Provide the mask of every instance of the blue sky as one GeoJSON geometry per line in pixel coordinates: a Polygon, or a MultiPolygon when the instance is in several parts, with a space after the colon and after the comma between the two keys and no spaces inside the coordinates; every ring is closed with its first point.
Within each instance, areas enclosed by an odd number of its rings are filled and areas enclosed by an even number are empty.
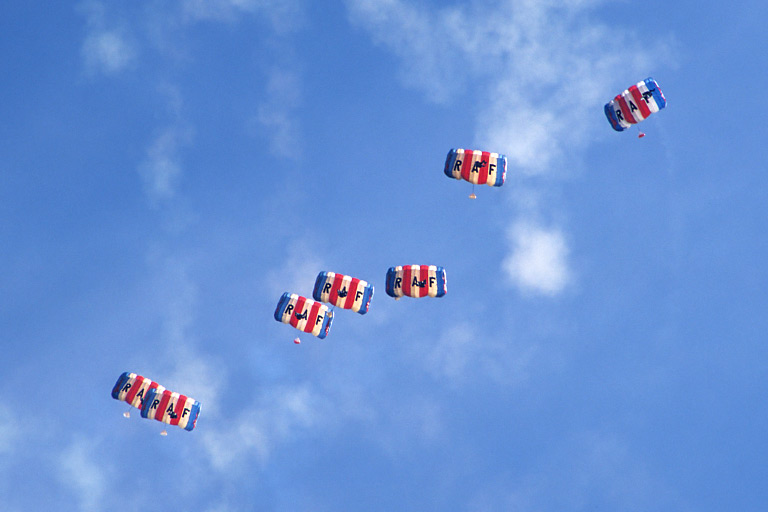
{"type": "Polygon", "coordinates": [[[0,496],[7,511],[196,510],[211,512],[254,510],[763,511],[768,500],[766,382],[768,181],[762,91],[766,76],[765,3],[754,0],[715,9],[694,2],[518,1],[351,0],[331,2],[247,0],[39,3],[10,0],[0,7],[0,94],[0,347],[0,496]],[[273,320],[272,313],[283,291],[309,295],[320,270],[356,275],[377,287],[367,316],[338,310],[328,338],[317,340],[273,320]],[[201,401],[202,413],[192,433],[144,420],[110,397],[111,386],[123,371],[136,372],[201,401]],[[669,106],[640,125],[647,136],[612,131],[602,106],[623,88],[653,75],[666,94],[669,106]],[[502,188],[476,187],[477,200],[470,200],[471,185],[443,176],[444,154],[458,146],[508,154],[507,182],[502,188]],[[443,265],[449,290],[444,298],[394,301],[383,292],[387,267],[406,264],[443,265]]]}

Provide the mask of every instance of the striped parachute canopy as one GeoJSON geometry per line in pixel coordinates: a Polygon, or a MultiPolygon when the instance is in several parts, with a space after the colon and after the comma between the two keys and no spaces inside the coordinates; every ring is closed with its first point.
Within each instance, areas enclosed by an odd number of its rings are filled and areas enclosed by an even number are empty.
{"type": "Polygon", "coordinates": [[[317,301],[287,292],[283,294],[278,303],[273,317],[278,321],[291,325],[301,331],[313,334],[321,339],[325,338],[329,331],[333,320],[333,312],[325,305],[317,301]]]}
{"type": "Polygon", "coordinates": [[[463,179],[473,184],[494,186],[499,187],[504,184],[507,166],[507,160],[506,155],[484,151],[465,149],[451,149],[447,154],[444,171],[446,176],[459,180],[463,179]]]}
{"type": "Polygon", "coordinates": [[[397,299],[403,296],[416,297],[442,297],[446,292],[446,275],[443,267],[431,265],[407,265],[405,266],[389,267],[386,278],[386,294],[397,299]]]}
{"type": "Polygon", "coordinates": [[[163,390],[153,389],[148,392],[141,411],[141,416],[144,418],[154,419],[170,425],[174,425],[189,431],[193,430],[196,424],[200,410],[201,404],[192,398],[186,396],[169,390],[163,390]]]}
{"type": "Polygon", "coordinates": [[[344,309],[349,309],[360,314],[367,313],[374,291],[374,287],[367,282],[351,276],[330,272],[322,271],[317,277],[313,293],[313,298],[318,301],[325,302],[344,309]]]}
{"type": "Polygon", "coordinates": [[[114,399],[126,402],[136,408],[141,409],[150,391],[159,390],[160,393],[166,389],[157,383],[135,373],[124,372],[118,379],[112,390],[112,396],[114,399]]]}
{"type": "Polygon", "coordinates": [[[635,124],[645,119],[653,113],[657,112],[666,107],[666,100],[656,81],[652,78],[648,78],[631,86],[618,95],[604,107],[605,114],[614,130],[623,131],[635,124]]]}

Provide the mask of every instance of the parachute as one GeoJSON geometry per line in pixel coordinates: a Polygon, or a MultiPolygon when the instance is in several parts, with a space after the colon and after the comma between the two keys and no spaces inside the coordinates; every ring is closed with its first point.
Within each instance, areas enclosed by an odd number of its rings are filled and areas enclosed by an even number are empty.
{"type": "Polygon", "coordinates": [[[657,112],[666,107],[666,100],[658,84],[654,79],[650,77],[631,86],[618,95],[604,107],[605,114],[614,130],[623,131],[645,119],[653,113],[657,112]]]}
{"type": "Polygon", "coordinates": [[[503,185],[506,177],[507,161],[506,155],[484,151],[465,149],[451,149],[448,153],[446,158],[444,172],[446,176],[459,180],[463,179],[473,184],[494,186],[499,187],[503,185]]]}
{"type": "Polygon", "coordinates": [[[318,301],[325,302],[344,309],[349,309],[360,314],[367,313],[374,291],[374,287],[367,282],[351,276],[330,272],[323,271],[318,274],[313,292],[313,298],[318,301]]]}
{"type": "Polygon", "coordinates": [[[135,373],[124,372],[118,379],[112,390],[112,397],[117,400],[123,401],[140,410],[149,392],[154,390],[165,391],[164,387],[153,381],[135,373]]]}
{"type": "Polygon", "coordinates": [[[154,419],[170,425],[175,425],[188,431],[194,430],[201,406],[199,402],[182,394],[165,389],[166,390],[151,389],[148,393],[141,410],[141,415],[143,418],[154,419]]]}
{"type": "Polygon", "coordinates": [[[443,297],[446,292],[446,275],[443,267],[431,265],[407,265],[405,266],[389,267],[386,278],[386,294],[397,299],[403,296],[416,297],[443,297]]]}
{"type": "Polygon", "coordinates": [[[333,312],[325,305],[314,300],[286,292],[283,294],[278,303],[273,317],[278,321],[291,325],[301,331],[313,334],[321,339],[325,338],[329,331],[333,320],[333,312]]]}
{"type": "MultiPolygon", "coordinates": [[[[117,400],[123,401],[141,410],[141,416],[145,418],[153,418],[171,425],[177,425],[187,430],[193,430],[200,410],[200,403],[195,400],[168,390],[156,382],[134,373],[124,372],[118,379],[112,391],[112,397],[117,400]],[[162,412],[157,408],[161,408],[162,412]]],[[[124,416],[129,417],[128,412],[124,416]]]]}

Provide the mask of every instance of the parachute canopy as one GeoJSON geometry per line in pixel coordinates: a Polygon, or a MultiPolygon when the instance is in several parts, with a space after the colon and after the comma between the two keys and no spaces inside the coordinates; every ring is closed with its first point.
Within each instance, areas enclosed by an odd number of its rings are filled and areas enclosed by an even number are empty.
{"type": "Polygon", "coordinates": [[[124,372],[118,379],[112,390],[112,398],[126,402],[136,408],[141,409],[149,391],[154,390],[165,391],[164,387],[153,381],[135,373],[124,372]]]}
{"type": "Polygon", "coordinates": [[[406,265],[406,266],[389,267],[386,278],[386,292],[390,297],[399,298],[403,296],[416,297],[442,297],[446,292],[446,275],[443,267],[431,265],[406,265]]]}
{"type": "Polygon", "coordinates": [[[175,425],[188,431],[194,430],[201,406],[198,401],[184,395],[166,390],[151,389],[148,393],[141,410],[141,416],[144,418],[154,419],[170,425],[175,425]]]}
{"type": "Polygon", "coordinates": [[[289,324],[303,332],[311,333],[321,339],[325,338],[329,331],[333,320],[333,312],[325,305],[314,300],[286,292],[283,294],[278,303],[273,317],[278,321],[289,324]]]}
{"type": "Polygon", "coordinates": [[[653,113],[657,112],[666,107],[666,100],[656,81],[650,77],[631,86],[604,106],[605,114],[615,131],[624,131],[632,125],[644,120],[653,113]]]}
{"type": "Polygon", "coordinates": [[[322,271],[317,277],[313,293],[314,300],[325,302],[344,309],[349,309],[360,314],[367,313],[374,291],[373,286],[363,280],[346,275],[330,272],[322,271]]]}
{"type": "Polygon", "coordinates": [[[481,185],[485,184],[498,187],[504,184],[507,166],[507,160],[506,155],[484,151],[465,149],[451,149],[447,154],[444,171],[445,175],[459,180],[463,179],[473,184],[481,185]]]}

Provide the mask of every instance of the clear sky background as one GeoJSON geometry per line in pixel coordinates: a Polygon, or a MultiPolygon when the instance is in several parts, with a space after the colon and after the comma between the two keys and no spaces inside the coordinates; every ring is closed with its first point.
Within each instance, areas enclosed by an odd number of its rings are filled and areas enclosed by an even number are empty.
{"type": "Polygon", "coordinates": [[[206,512],[250,511],[764,511],[768,505],[767,366],[768,190],[764,87],[768,74],[767,3],[753,0],[717,5],[691,1],[417,0],[237,0],[36,2],[9,0],[0,6],[0,494],[2,511],[200,510],[206,512]],[[356,275],[377,287],[367,316],[338,309],[329,336],[322,341],[273,320],[274,305],[285,290],[308,296],[320,270],[356,275]],[[123,371],[136,372],[201,401],[203,410],[192,433],[144,419],[109,394],[123,371]],[[612,131],[602,106],[623,89],[650,75],[660,83],[669,106],[640,125],[647,136],[612,131]],[[443,175],[445,154],[458,146],[508,154],[507,183],[501,188],[473,187],[443,175]],[[441,299],[390,299],[383,291],[388,266],[429,263],[446,267],[449,293],[441,299]]]}

